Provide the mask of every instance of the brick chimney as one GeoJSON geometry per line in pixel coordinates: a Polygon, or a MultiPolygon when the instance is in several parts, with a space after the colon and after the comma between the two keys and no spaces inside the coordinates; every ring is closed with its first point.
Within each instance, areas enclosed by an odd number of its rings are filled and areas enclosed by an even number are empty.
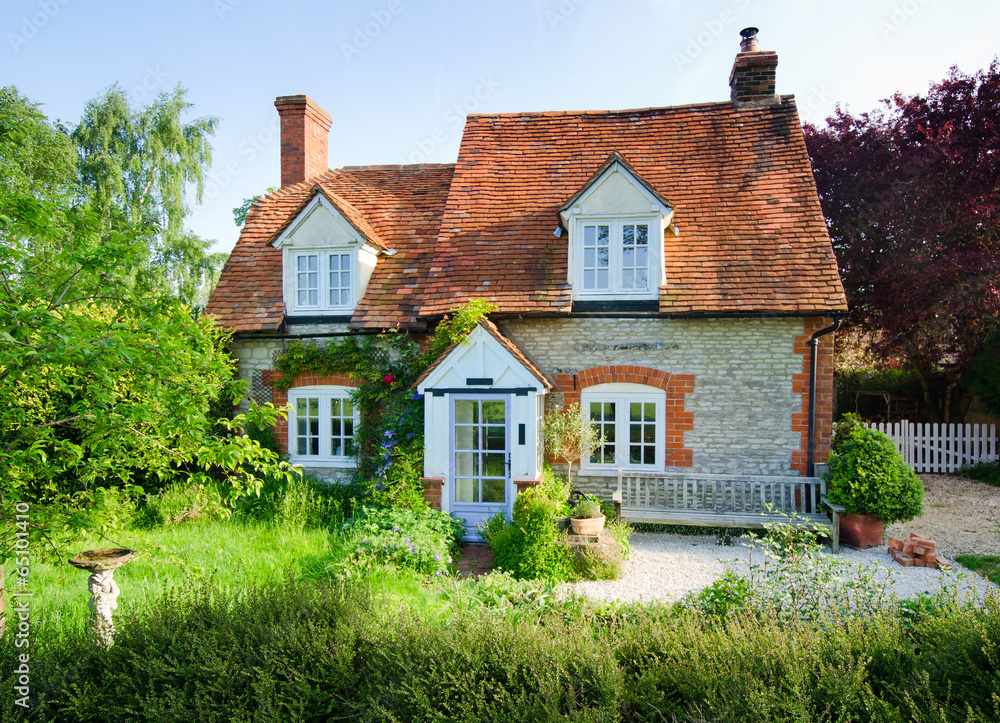
{"type": "Polygon", "coordinates": [[[280,117],[281,161],[281,186],[298,183],[327,171],[328,167],[328,138],[331,121],[330,115],[306,95],[279,96],[274,103],[280,117]]]}
{"type": "Polygon", "coordinates": [[[735,59],[729,78],[732,103],[739,105],[768,105],[778,102],[775,92],[776,69],[778,61],[777,54],[772,51],[757,51],[757,28],[750,27],[740,31],[741,39],[740,50],[735,59]]]}

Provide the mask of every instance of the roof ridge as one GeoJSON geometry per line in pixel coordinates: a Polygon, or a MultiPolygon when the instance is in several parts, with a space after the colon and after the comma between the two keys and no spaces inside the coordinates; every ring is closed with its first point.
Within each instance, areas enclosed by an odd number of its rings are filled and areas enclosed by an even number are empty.
{"type": "MultiPolygon", "coordinates": [[[[467,120],[474,120],[494,118],[518,118],[611,115],[621,115],[641,113],[649,113],[721,107],[734,107],[733,101],[727,100],[677,105],[626,109],[538,111],[502,113],[473,113],[467,114],[467,120]]],[[[783,105],[786,101],[794,103],[794,94],[777,94],[783,105]]],[[[774,106],[760,106],[769,108],[774,106]]]]}
{"type": "Polygon", "coordinates": [[[453,163],[422,163],[418,164],[380,164],[358,165],[349,165],[333,170],[340,171],[369,170],[392,169],[429,169],[452,168],[457,164],[453,163]]]}

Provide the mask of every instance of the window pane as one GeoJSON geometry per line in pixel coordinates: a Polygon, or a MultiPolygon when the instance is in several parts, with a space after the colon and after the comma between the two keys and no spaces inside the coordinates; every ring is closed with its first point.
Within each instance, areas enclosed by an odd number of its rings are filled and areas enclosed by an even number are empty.
{"type": "Polygon", "coordinates": [[[650,465],[656,465],[655,446],[644,446],[644,456],[643,463],[650,465]]]}
{"type": "Polygon", "coordinates": [[[474,426],[461,426],[455,428],[456,439],[455,444],[457,450],[479,450],[479,428],[474,426]]]}
{"type": "Polygon", "coordinates": [[[636,271],[636,279],[634,288],[639,289],[648,289],[647,273],[646,269],[640,269],[636,271]]]}
{"type": "Polygon", "coordinates": [[[591,269],[584,270],[584,289],[596,289],[596,274],[595,270],[591,269]]]}
{"type": "Polygon", "coordinates": [[[629,462],[633,464],[642,464],[642,446],[630,446],[630,453],[629,462]]]}
{"type": "Polygon", "coordinates": [[[636,241],[637,245],[648,245],[648,225],[644,224],[636,225],[636,241]]]}
{"type": "Polygon", "coordinates": [[[308,256],[308,271],[318,271],[318,256],[314,255],[308,256]]]}
{"type": "Polygon", "coordinates": [[[606,247],[599,247],[597,250],[597,265],[598,269],[606,269],[609,265],[609,249],[606,247]]]}
{"type": "Polygon", "coordinates": [[[456,500],[459,502],[478,502],[479,498],[478,479],[456,479],[456,500]]]}
{"type": "Polygon", "coordinates": [[[489,426],[484,428],[485,444],[485,449],[493,451],[501,451],[506,449],[506,429],[502,426],[489,426]]]}
{"type": "Polygon", "coordinates": [[[596,265],[596,252],[594,248],[584,248],[584,266],[592,268],[596,265]]]}
{"type": "Polygon", "coordinates": [[[478,423],[478,402],[474,400],[455,400],[455,413],[456,423],[461,424],[467,424],[478,423]]]}
{"type": "Polygon", "coordinates": [[[503,479],[484,479],[482,483],[483,503],[505,503],[505,495],[506,481],[503,479]]]}
{"type": "Polygon", "coordinates": [[[643,268],[648,268],[648,249],[640,247],[641,248],[636,249],[636,266],[643,268]]]}
{"type": "Polygon", "coordinates": [[[457,452],[455,456],[456,460],[456,475],[465,477],[478,476],[479,472],[479,453],[473,452],[457,452]]]}
{"type": "Polygon", "coordinates": [[[635,225],[623,225],[623,245],[627,247],[629,246],[633,246],[635,242],[635,225]]]}
{"type": "Polygon", "coordinates": [[[304,397],[295,400],[296,420],[296,435],[295,448],[297,454],[319,456],[319,397],[304,397]]]}
{"type": "Polygon", "coordinates": [[[483,464],[484,468],[483,473],[483,477],[506,477],[506,471],[505,454],[488,453],[483,455],[483,464]]]}
{"type": "Polygon", "coordinates": [[[597,274],[597,289],[609,289],[609,275],[608,270],[604,269],[598,269],[597,274]]]}
{"type": "Polygon", "coordinates": [[[584,226],[584,243],[585,247],[589,246],[592,247],[596,245],[596,226],[584,226]]]}
{"type": "Polygon", "coordinates": [[[635,270],[624,270],[622,278],[622,287],[625,289],[635,289],[635,270]]]}
{"type": "Polygon", "coordinates": [[[598,245],[604,246],[608,246],[609,240],[610,235],[609,230],[610,227],[606,225],[602,225],[598,227],[598,245]]]}
{"type": "Polygon", "coordinates": [[[318,291],[314,290],[310,290],[308,293],[308,305],[313,306],[318,306],[318,291]]]}
{"type": "Polygon", "coordinates": [[[354,430],[353,405],[349,398],[338,398],[331,399],[331,433],[331,456],[349,456],[353,454],[353,434],[354,430]]]}
{"type": "Polygon", "coordinates": [[[593,452],[590,459],[590,463],[603,464],[613,464],[615,460],[615,402],[590,402],[590,417],[592,426],[598,436],[604,438],[605,443],[593,452]]]}
{"type": "Polygon", "coordinates": [[[486,423],[501,424],[505,423],[505,403],[502,401],[482,401],[483,421],[486,423]]]}
{"type": "Polygon", "coordinates": [[[656,405],[653,403],[644,403],[644,419],[647,421],[655,421],[656,414],[655,413],[656,405]]]}

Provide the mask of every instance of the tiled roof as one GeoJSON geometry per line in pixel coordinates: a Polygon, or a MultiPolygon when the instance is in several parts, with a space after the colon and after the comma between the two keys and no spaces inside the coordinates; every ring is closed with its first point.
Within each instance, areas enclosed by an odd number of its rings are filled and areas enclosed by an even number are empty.
{"type": "Polygon", "coordinates": [[[380,257],[361,303],[352,320],[360,325],[381,327],[414,326],[417,317],[419,281],[426,276],[454,166],[450,164],[428,165],[348,167],[330,172],[264,197],[253,206],[205,312],[216,317],[221,324],[239,332],[279,330],[284,314],[282,296],[281,251],[269,245],[320,188],[361,233],[378,245],[396,250],[396,255],[380,257]]]}
{"type": "Polygon", "coordinates": [[[281,252],[268,245],[319,188],[366,237],[398,253],[381,257],[351,325],[381,328],[421,326],[422,318],[444,315],[471,298],[490,298],[501,313],[565,312],[571,309],[571,290],[567,283],[567,234],[555,237],[560,208],[581,191],[607,163],[622,160],[659,199],[669,199],[678,236],[668,233],[665,240],[666,286],[660,289],[660,313],[818,313],[846,310],[846,301],[818,199],[793,98],[785,95],[776,104],[736,109],[731,102],[623,111],[556,112],[468,116],[456,165],[346,167],[265,196],[252,210],[206,311],[237,332],[278,330],[285,311],[281,300],[281,252]]]}
{"type": "Polygon", "coordinates": [[[737,312],[820,312],[846,309],[846,301],[817,195],[793,98],[786,96],[776,105],[736,110],[731,102],[641,110],[477,115],[468,118],[421,311],[424,315],[442,314],[454,307],[456,299],[489,298],[507,313],[569,311],[572,291],[567,284],[567,235],[555,237],[559,209],[591,179],[615,151],[675,209],[672,223],[680,228],[679,238],[668,234],[665,242],[666,286],[660,293],[660,313],[737,312]]]}

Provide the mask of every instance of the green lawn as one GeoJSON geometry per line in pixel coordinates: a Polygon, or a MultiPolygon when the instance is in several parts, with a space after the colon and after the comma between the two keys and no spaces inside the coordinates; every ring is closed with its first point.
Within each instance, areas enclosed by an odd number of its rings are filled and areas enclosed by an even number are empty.
{"type": "MultiPolygon", "coordinates": [[[[178,587],[209,578],[221,589],[231,591],[250,583],[264,583],[290,576],[299,579],[333,574],[329,566],[339,558],[330,542],[340,540],[324,530],[227,521],[205,521],[166,526],[149,531],[117,534],[114,542],[95,538],[82,543],[79,550],[67,551],[67,558],[77,551],[123,545],[136,551],[136,558],[114,573],[120,588],[119,611],[160,600],[167,587],[178,587]]],[[[47,563],[34,560],[31,566],[30,587],[35,593],[33,608],[36,624],[43,628],[53,623],[63,630],[85,624],[88,614],[87,573],[67,564],[47,563]]],[[[7,564],[7,580],[11,581],[13,564],[7,564]]]]}
{"type": "Polygon", "coordinates": [[[956,561],[972,571],[985,576],[995,584],[1000,585],[1000,556],[980,555],[965,554],[956,556],[956,561]]]}

